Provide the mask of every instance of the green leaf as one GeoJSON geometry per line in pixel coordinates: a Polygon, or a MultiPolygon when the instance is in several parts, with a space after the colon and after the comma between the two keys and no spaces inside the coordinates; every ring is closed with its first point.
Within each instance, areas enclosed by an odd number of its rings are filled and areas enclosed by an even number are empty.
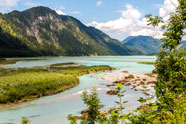
{"type": "Polygon", "coordinates": [[[122,84],[121,83],[117,83],[116,85],[118,88],[122,88],[122,84]]]}
{"type": "Polygon", "coordinates": [[[141,97],[140,98],[138,101],[141,103],[145,103],[147,100],[141,97]]]}

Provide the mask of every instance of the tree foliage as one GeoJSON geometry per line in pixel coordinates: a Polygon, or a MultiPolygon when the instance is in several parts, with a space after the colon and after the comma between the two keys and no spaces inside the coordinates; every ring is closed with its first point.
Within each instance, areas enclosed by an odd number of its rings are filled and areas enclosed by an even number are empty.
{"type": "MultiPolygon", "coordinates": [[[[88,108],[86,113],[81,116],[81,124],[120,124],[118,123],[124,124],[125,120],[127,119],[128,115],[123,113],[124,108],[123,104],[127,103],[127,101],[123,101],[123,96],[124,98],[125,89],[123,92],[122,89],[122,84],[119,84],[118,82],[116,90],[119,101],[115,101],[117,105],[116,107],[109,109],[111,110],[105,111],[100,111],[100,109],[101,103],[96,90],[95,88],[92,88],[91,92],[89,95],[86,89],[82,94],[82,98],[84,102],[87,106],[88,108]]],[[[76,124],[77,122],[76,117],[74,117],[70,114],[69,113],[68,119],[70,120],[70,124],[76,124]]]]}
{"type": "Polygon", "coordinates": [[[31,122],[27,119],[29,118],[23,117],[22,118],[22,124],[29,124],[31,122]]]}

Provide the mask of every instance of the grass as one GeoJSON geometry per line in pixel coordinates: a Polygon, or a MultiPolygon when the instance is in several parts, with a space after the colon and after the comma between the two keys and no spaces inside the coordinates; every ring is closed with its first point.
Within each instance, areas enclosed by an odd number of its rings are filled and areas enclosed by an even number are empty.
{"type": "Polygon", "coordinates": [[[79,65],[81,66],[73,67],[67,67],[65,68],[63,67],[58,70],[59,73],[68,74],[76,76],[80,76],[84,74],[94,73],[97,72],[101,72],[111,70],[112,70],[114,69],[109,66],[90,66],[92,67],[87,66],[79,65]]]}
{"type": "Polygon", "coordinates": [[[13,64],[14,64],[18,61],[16,60],[10,60],[0,59],[0,65],[13,64]]]}
{"type": "Polygon", "coordinates": [[[153,62],[138,62],[138,64],[146,64],[153,65],[155,63],[153,62]]]}
{"type": "Polygon", "coordinates": [[[57,67],[61,66],[74,65],[78,65],[78,64],[73,62],[70,62],[66,63],[59,63],[50,65],[50,67],[56,67],[57,65],[57,67]]]}
{"type": "Polygon", "coordinates": [[[42,68],[24,68],[12,69],[0,68],[0,77],[5,76],[9,76],[21,73],[34,72],[47,72],[47,70],[42,68]]]}
{"type": "Polygon", "coordinates": [[[45,95],[50,93],[51,92],[56,92],[60,90],[65,87],[74,85],[75,83],[79,82],[79,79],[78,78],[71,75],[65,75],[58,73],[37,72],[30,72],[28,73],[24,73],[8,76],[6,76],[0,77],[0,85],[1,83],[0,92],[1,92],[0,97],[0,103],[14,102],[20,100],[24,98],[30,98],[34,96],[40,97],[38,96],[45,96],[45,95]]]}
{"type": "Polygon", "coordinates": [[[146,73],[145,75],[150,76],[148,77],[153,77],[153,73],[146,73]]]}
{"type": "Polygon", "coordinates": [[[3,68],[0,69],[0,104],[5,104],[21,102],[32,99],[47,95],[55,94],[75,86],[80,83],[79,82],[79,76],[85,74],[98,72],[105,71],[109,71],[114,69],[109,66],[85,66],[76,64],[74,67],[75,63],[61,63],[63,64],[58,63],[60,64],[55,64],[47,66],[44,66],[29,68],[7,69],[3,68]],[[74,66],[69,66],[72,65],[74,66]]]}
{"type": "Polygon", "coordinates": [[[33,61],[44,60],[46,59],[36,58],[21,58],[17,59],[19,58],[14,58],[8,59],[0,58],[0,65],[14,64],[16,64],[16,62],[21,61],[33,61]]]}

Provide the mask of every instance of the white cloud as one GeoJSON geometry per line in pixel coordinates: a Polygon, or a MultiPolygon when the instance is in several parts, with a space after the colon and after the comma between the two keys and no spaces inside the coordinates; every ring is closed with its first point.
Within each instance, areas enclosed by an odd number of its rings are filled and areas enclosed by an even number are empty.
{"type": "Polygon", "coordinates": [[[169,15],[170,13],[175,11],[176,7],[174,7],[178,5],[178,1],[176,0],[165,0],[163,5],[159,10],[159,15],[165,19],[163,20],[167,20],[169,17],[169,15]]]}
{"type": "Polygon", "coordinates": [[[12,7],[18,6],[16,5],[21,1],[19,0],[0,0],[0,12],[6,13],[12,10],[12,7]]]}
{"type": "MultiPolygon", "coordinates": [[[[117,12],[121,13],[121,14],[120,18],[106,22],[98,22],[94,21],[86,25],[91,26],[92,26],[97,28],[108,34],[112,37],[117,39],[122,40],[128,36],[146,35],[155,37],[156,38],[161,38],[163,33],[163,31],[161,31],[159,27],[155,28],[151,26],[147,26],[147,23],[146,18],[142,18],[142,13],[136,8],[129,4],[126,5],[126,10],[118,10],[117,12]]],[[[164,20],[166,20],[169,18],[169,14],[172,12],[174,12],[177,5],[178,5],[178,1],[176,0],[164,0],[164,3],[155,5],[154,6],[159,8],[159,16],[163,17],[164,20]]]]}
{"type": "Polygon", "coordinates": [[[61,10],[56,10],[55,8],[56,13],[60,15],[68,15],[66,13],[61,10]]]}
{"type": "Polygon", "coordinates": [[[102,1],[98,1],[96,4],[96,6],[100,6],[104,3],[102,1]]]}
{"type": "Polygon", "coordinates": [[[133,6],[129,4],[126,5],[127,10],[125,10],[122,12],[122,16],[123,18],[134,19],[139,19],[141,17],[141,13],[139,12],[140,11],[135,8],[133,8],[133,6]]]}
{"type": "Polygon", "coordinates": [[[91,23],[87,24],[88,26],[92,26],[97,28],[110,35],[112,37],[121,40],[125,39],[128,36],[147,35],[150,35],[155,37],[159,39],[162,34],[162,33],[159,28],[154,28],[150,26],[147,26],[147,23],[146,18],[142,18],[141,20],[142,14],[138,9],[137,9],[132,6],[133,5],[127,4],[126,6],[126,10],[123,10],[121,13],[121,17],[115,20],[110,21],[106,22],[98,22],[94,21],[91,23]]]}
{"type": "Polygon", "coordinates": [[[7,7],[12,7],[17,5],[17,3],[21,0],[0,0],[0,7],[4,7],[2,8],[7,7]]]}

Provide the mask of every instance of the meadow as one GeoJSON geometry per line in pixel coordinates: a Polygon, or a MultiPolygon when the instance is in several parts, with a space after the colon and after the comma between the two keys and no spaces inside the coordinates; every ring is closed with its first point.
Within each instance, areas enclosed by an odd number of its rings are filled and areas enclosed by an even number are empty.
{"type": "Polygon", "coordinates": [[[73,87],[79,84],[79,79],[78,77],[84,74],[113,70],[114,69],[109,66],[87,66],[81,65],[74,63],[58,63],[60,64],[55,64],[47,66],[43,66],[28,68],[23,68],[13,69],[1,68],[0,71],[0,104],[7,104],[21,102],[34,99],[43,96],[55,94],[63,91],[73,87]]]}

